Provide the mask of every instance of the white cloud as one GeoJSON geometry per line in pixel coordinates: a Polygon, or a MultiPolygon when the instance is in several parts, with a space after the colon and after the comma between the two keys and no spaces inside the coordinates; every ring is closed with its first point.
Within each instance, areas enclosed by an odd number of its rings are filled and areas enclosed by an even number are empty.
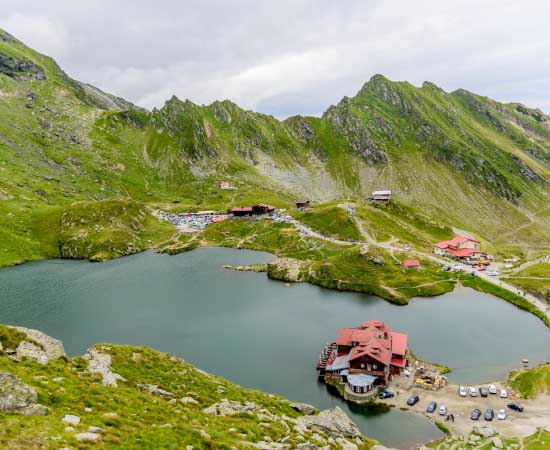
{"type": "Polygon", "coordinates": [[[147,107],[160,106],[173,94],[199,103],[228,98],[245,107],[280,116],[302,113],[318,114],[345,95],[353,95],[374,73],[382,73],[393,79],[407,80],[417,85],[428,79],[448,90],[463,88],[504,101],[521,101],[550,111],[550,35],[545,31],[550,13],[550,2],[543,0],[518,1],[502,0],[411,1],[352,0],[337,2],[326,0],[283,0],[276,2],[249,0],[198,0],[153,2],[142,0],[90,0],[84,3],[67,0],[34,1],[30,0],[0,0],[0,25],[38,50],[52,55],[69,74],[147,107]]]}

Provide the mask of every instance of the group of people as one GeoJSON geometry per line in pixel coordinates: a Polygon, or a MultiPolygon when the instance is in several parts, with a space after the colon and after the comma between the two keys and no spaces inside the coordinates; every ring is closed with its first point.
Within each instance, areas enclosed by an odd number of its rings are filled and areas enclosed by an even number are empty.
{"type": "Polygon", "coordinates": [[[454,424],[454,416],[452,413],[447,415],[445,420],[447,421],[451,420],[454,424]]]}

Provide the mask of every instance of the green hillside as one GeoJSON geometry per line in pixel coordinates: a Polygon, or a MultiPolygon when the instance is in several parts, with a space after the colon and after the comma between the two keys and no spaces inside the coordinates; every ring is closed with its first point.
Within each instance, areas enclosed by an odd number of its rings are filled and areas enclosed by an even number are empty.
{"type": "MultiPolygon", "coordinates": [[[[183,449],[191,447],[198,450],[218,449],[222,450],[264,448],[269,441],[283,448],[297,448],[303,441],[323,448],[340,449],[344,445],[352,445],[359,450],[370,450],[377,442],[361,436],[357,426],[338,408],[318,413],[311,406],[307,416],[295,410],[289,400],[275,395],[244,388],[198,369],[178,357],[148,348],[97,344],[85,355],[72,358],[62,355],[41,365],[35,358],[17,356],[16,362],[0,349],[0,411],[2,422],[0,429],[0,445],[1,449],[26,450],[72,448],[125,449],[183,449]],[[103,372],[94,371],[89,360],[108,361],[103,372]],[[327,427],[324,415],[332,415],[335,425],[327,427]],[[106,382],[105,372],[115,376],[106,382]],[[66,422],[68,415],[74,421],[66,422]]],[[[23,341],[33,343],[25,333],[0,324],[0,342],[4,350],[16,348],[23,341]]],[[[38,351],[49,351],[50,345],[37,345],[38,351]]]]}
{"type": "MultiPolygon", "coordinates": [[[[420,87],[375,75],[356,95],[328,108],[321,118],[295,116],[282,121],[267,115],[248,111],[227,100],[201,106],[173,97],[161,108],[150,112],[68,77],[52,59],[37,53],[7,33],[0,30],[0,241],[0,266],[33,259],[65,255],[66,230],[62,230],[61,215],[73,208],[86,209],[85,202],[112,200],[135,202],[149,215],[150,207],[186,209],[222,209],[261,201],[288,208],[296,197],[305,197],[317,203],[352,200],[365,208],[358,212],[368,224],[399,223],[395,232],[405,239],[425,246],[432,236],[448,236],[454,226],[479,236],[493,253],[534,257],[550,251],[550,117],[519,104],[504,104],[461,90],[449,94],[429,82],[420,87]],[[380,213],[365,204],[373,189],[391,189],[401,209],[380,213]],[[234,191],[219,191],[219,180],[227,180],[238,188],[234,191]]],[[[158,244],[156,240],[148,238],[132,247],[137,250],[158,244]]],[[[152,219],[144,220],[141,233],[157,226],[152,219]]],[[[350,238],[358,237],[351,227],[340,231],[350,238]]],[[[380,229],[381,239],[396,237],[387,230],[380,229]]],[[[87,257],[92,253],[82,252],[68,256],[87,257]]]]}

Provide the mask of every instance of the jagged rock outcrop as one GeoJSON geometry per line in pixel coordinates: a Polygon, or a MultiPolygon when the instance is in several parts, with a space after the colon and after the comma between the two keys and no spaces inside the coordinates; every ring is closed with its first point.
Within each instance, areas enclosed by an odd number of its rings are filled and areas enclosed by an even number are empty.
{"type": "Polygon", "coordinates": [[[334,407],[336,408],[321,411],[318,415],[304,416],[297,419],[297,426],[320,431],[329,435],[342,435],[351,438],[356,438],[360,436],[360,432],[358,427],[340,407],[334,407]]]}
{"type": "Polygon", "coordinates": [[[46,407],[37,403],[37,393],[33,388],[24,383],[21,379],[10,373],[0,373],[0,413],[31,415],[45,415],[47,411],[46,407]]]}
{"type": "Polygon", "coordinates": [[[111,355],[100,353],[98,349],[93,348],[88,350],[83,359],[88,359],[88,371],[92,373],[99,373],[102,377],[102,385],[107,386],[118,387],[117,380],[126,381],[122,376],[111,371],[111,355]]]}
{"type": "Polygon", "coordinates": [[[272,261],[267,264],[267,274],[269,278],[291,282],[301,282],[305,280],[308,268],[308,262],[291,258],[280,257],[272,261]]]}
{"type": "Polygon", "coordinates": [[[29,341],[22,341],[16,349],[16,356],[19,360],[26,358],[34,360],[41,364],[46,364],[51,360],[66,356],[65,350],[61,341],[45,334],[40,331],[23,327],[13,326],[11,328],[19,331],[25,334],[29,339],[29,341]]]}
{"type": "Polygon", "coordinates": [[[236,401],[231,401],[227,399],[222,399],[221,401],[210,406],[202,410],[204,413],[211,414],[217,416],[229,416],[245,412],[252,412],[256,409],[256,405],[251,402],[245,403],[247,404],[242,404],[236,401]]]}
{"type": "Polygon", "coordinates": [[[3,74],[18,81],[33,80],[45,80],[46,76],[43,69],[32,62],[27,60],[14,58],[1,54],[0,55],[0,74],[3,74]]]}
{"type": "Polygon", "coordinates": [[[295,402],[290,404],[290,407],[299,412],[300,412],[305,415],[311,415],[315,413],[316,409],[311,405],[304,403],[295,402]]]}
{"type": "Polygon", "coordinates": [[[150,384],[136,384],[136,387],[140,390],[147,392],[148,392],[153,395],[161,397],[167,399],[175,399],[176,395],[163,389],[156,385],[150,384]]]}
{"type": "Polygon", "coordinates": [[[34,344],[26,341],[22,341],[19,345],[16,350],[16,356],[17,360],[28,359],[34,360],[40,364],[45,365],[50,361],[44,351],[34,344]]]}

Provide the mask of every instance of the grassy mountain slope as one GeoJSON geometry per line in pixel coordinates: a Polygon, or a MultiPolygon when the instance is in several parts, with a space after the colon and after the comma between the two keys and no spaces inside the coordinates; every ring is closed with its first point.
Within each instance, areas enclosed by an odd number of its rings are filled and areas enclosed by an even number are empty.
{"type": "Polygon", "coordinates": [[[287,208],[298,195],[320,202],[349,198],[362,203],[375,188],[391,188],[400,204],[427,222],[468,230],[491,243],[489,251],[536,256],[550,249],[550,117],[519,104],[504,104],[461,90],[449,94],[428,82],[419,88],[376,75],[356,95],[328,108],[321,118],[296,116],[280,121],[267,115],[246,111],[227,100],[201,106],[172,97],[163,107],[150,112],[70,78],[51,59],[32,50],[8,34],[0,30],[0,237],[5,248],[0,249],[0,265],[60,255],[61,212],[86,202],[116,199],[154,205],[174,205],[181,209],[225,208],[260,201],[287,208]],[[222,178],[239,187],[237,191],[219,191],[217,184],[222,178]]]}
{"type": "MultiPolygon", "coordinates": [[[[342,448],[343,443],[356,442],[358,450],[369,450],[376,442],[357,436],[350,436],[336,430],[321,429],[314,426],[296,426],[303,415],[292,408],[289,401],[281,397],[241,387],[219,377],[205,373],[179,358],[144,347],[104,345],[93,346],[94,350],[106,356],[111,362],[109,370],[124,378],[117,381],[118,386],[105,386],[100,374],[89,371],[88,361],[82,357],[54,359],[43,365],[28,358],[16,363],[0,350],[0,373],[14,375],[38,394],[35,401],[49,409],[46,415],[27,416],[19,414],[1,412],[0,445],[1,449],[58,449],[63,448],[130,449],[179,449],[191,446],[196,450],[219,449],[250,449],[265,446],[267,441],[282,444],[287,441],[289,448],[296,448],[300,443],[309,442],[332,449],[342,448]],[[99,427],[97,441],[78,441],[77,434],[88,432],[89,427],[99,427]],[[225,400],[231,402],[223,414],[214,414],[209,408],[225,400]],[[157,386],[169,395],[159,395],[142,388],[144,384],[157,386]],[[68,414],[80,417],[80,423],[70,426],[62,420],[68,414]]],[[[0,325],[0,341],[4,349],[16,347],[21,340],[30,341],[24,334],[0,325]]],[[[29,399],[19,390],[4,390],[7,385],[0,378],[0,397],[5,402],[2,409],[14,404],[13,397],[23,406],[29,399]],[[6,401],[8,392],[13,396],[6,401]]]]}

